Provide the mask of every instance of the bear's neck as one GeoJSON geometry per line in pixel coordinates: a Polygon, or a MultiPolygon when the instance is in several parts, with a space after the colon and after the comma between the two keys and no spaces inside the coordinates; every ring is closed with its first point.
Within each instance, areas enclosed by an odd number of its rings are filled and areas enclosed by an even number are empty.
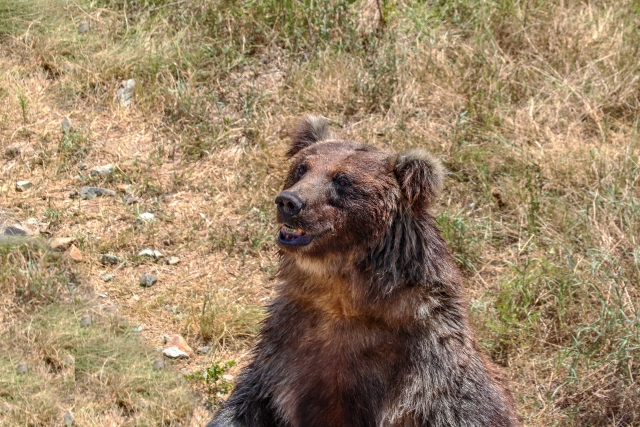
{"type": "Polygon", "coordinates": [[[453,296],[461,293],[461,280],[459,272],[448,250],[434,219],[425,211],[417,214],[408,209],[400,209],[395,214],[386,231],[378,241],[372,243],[365,256],[361,256],[357,262],[358,269],[371,277],[371,292],[381,295],[388,295],[407,287],[416,287],[430,289],[439,292],[446,292],[453,296]]]}
{"type": "Polygon", "coordinates": [[[285,254],[282,259],[278,275],[281,281],[278,298],[287,304],[292,304],[301,310],[319,314],[335,321],[353,321],[365,319],[395,328],[412,325],[436,322],[442,313],[462,318],[466,316],[462,299],[462,290],[456,268],[446,263],[438,266],[429,266],[431,270],[439,272],[438,276],[430,277],[421,284],[408,281],[395,280],[392,284],[383,281],[393,280],[389,275],[372,273],[371,268],[362,268],[360,260],[347,256],[326,257],[322,261],[285,254]]]}

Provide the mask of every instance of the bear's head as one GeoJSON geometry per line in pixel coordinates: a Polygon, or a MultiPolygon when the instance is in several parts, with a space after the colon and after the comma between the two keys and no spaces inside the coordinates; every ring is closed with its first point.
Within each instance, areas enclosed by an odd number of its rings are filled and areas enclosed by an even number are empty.
{"type": "MultiPolygon", "coordinates": [[[[401,253],[406,251],[424,250],[421,239],[421,218],[428,217],[427,210],[434,202],[441,189],[444,175],[441,163],[424,150],[414,149],[399,154],[383,151],[372,146],[336,138],[329,132],[326,121],[321,117],[308,116],[299,122],[293,131],[291,145],[287,154],[291,161],[290,169],[284,183],[283,191],[276,197],[277,219],[281,227],[277,240],[282,251],[297,258],[323,258],[329,255],[344,257],[358,255],[361,262],[380,265],[374,266],[378,271],[386,263],[396,263],[398,257],[410,258],[420,254],[401,253]]],[[[397,267],[389,266],[393,271],[397,267]]]]}

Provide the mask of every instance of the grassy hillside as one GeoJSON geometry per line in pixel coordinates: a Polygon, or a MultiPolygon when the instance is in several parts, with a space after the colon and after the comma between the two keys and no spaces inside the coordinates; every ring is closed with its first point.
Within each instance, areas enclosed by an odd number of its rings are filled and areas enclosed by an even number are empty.
{"type": "MultiPolygon", "coordinates": [[[[207,345],[212,351],[173,364],[173,370],[188,376],[233,360],[229,382],[245,362],[266,301],[272,294],[276,257],[273,201],[285,172],[286,133],[293,119],[307,112],[327,116],[336,134],[395,150],[424,146],[442,158],[449,171],[445,192],[434,212],[466,279],[473,319],[484,349],[509,377],[520,413],[528,426],[640,426],[640,169],[638,141],[640,109],[640,5],[639,1],[455,0],[410,1],[210,0],[177,1],[161,0],[0,0],[0,215],[25,222],[45,237],[74,237],[84,260],[60,267],[78,276],[79,303],[142,328],[138,334],[150,349],[161,345],[163,334],[181,333],[194,349],[207,345]],[[69,196],[85,185],[112,189],[116,195],[88,200],[69,196]],[[117,92],[129,78],[136,80],[130,106],[123,105],[117,92]],[[138,284],[141,273],[156,274],[159,283],[147,289],[138,284]],[[108,175],[91,175],[90,168],[111,163],[115,171],[108,175]],[[164,253],[158,261],[137,254],[145,247],[164,253]],[[121,257],[115,266],[99,262],[103,253],[121,257]],[[32,188],[17,193],[16,181],[31,180],[32,188]],[[63,132],[61,121],[67,116],[72,127],[63,132]],[[166,263],[168,256],[178,257],[179,264],[166,263]]],[[[23,300],[2,306],[5,324],[74,323],[67,304],[58,291],[38,311],[25,310],[23,300]]],[[[16,418],[0,410],[0,421],[23,425],[48,425],[43,410],[63,415],[69,404],[27,409],[33,418],[16,418]]],[[[28,387],[0,395],[0,402],[19,406],[37,391],[28,387]]],[[[191,381],[200,402],[216,403],[210,386],[191,381]]],[[[125,404],[113,413],[130,423],[157,425],[155,421],[138,422],[125,404]]],[[[24,267],[13,275],[2,275],[2,290],[16,281],[24,267]]],[[[176,397],[172,407],[193,412],[176,397]]],[[[78,405],[91,405],[91,393],[85,393],[78,405]]],[[[34,295],[46,299],[47,289],[36,289],[34,295]]],[[[34,363],[45,363],[40,353],[34,352],[34,363]]],[[[105,319],[104,334],[114,333],[105,319]]],[[[24,351],[38,347],[28,341],[24,351]]]]}

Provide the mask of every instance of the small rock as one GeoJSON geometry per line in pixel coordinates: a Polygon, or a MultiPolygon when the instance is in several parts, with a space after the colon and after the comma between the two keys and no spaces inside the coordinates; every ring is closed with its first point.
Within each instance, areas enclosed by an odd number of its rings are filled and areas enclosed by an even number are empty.
{"type": "Polygon", "coordinates": [[[115,275],[110,273],[109,273],[101,275],[101,279],[105,282],[109,282],[115,278],[115,275]]]}
{"type": "Polygon", "coordinates": [[[64,133],[67,133],[71,131],[71,123],[67,116],[62,121],[61,125],[64,133]]]}
{"type": "Polygon", "coordinates": [[[25,236],[32,235],[30,231],[18,225],[8,225],[4,230],[2,234],[5,236],[25,236]]]}
{"type": "Polygon", "coordinates": [[[119,191],[126,194],[130,194],[131,192],[131,186],[126,184],[121,184],[117,186],[118,191],[119,191]]]}
{"type": "Polygon", "coordinates": [[[63,361],[65,365],[69,366],[73,366],[75,363],[75,358],[74,356],[70,354],[66,354],[63,358],[63,361]]]}
{"type": "Polygon", "coordinates": [[[102,308],[103,311],[108,312],[113,312],[118,310],[118,305],[116,302],[115,304],[105,305],[102,308]]]}
{"type": "Polygon", "coordinates": [[[24,180],[22,181],[20,181],[16,182],[16,186],[15,187],[17,192],[23,192],[32,187],[33,185],[30,181],[24,180]]]}
{"type": "Polygon", "coordinates": [[[137,197],[131,195],[127,195],[124,200],[127,205],[129,205],[140,202],[140,199],[137,197]]]}
{"type": "Polygon", "coordinates": [[[210,346],[203,346],[197,349],[198,354],[200,354],[205,355],[203,354],[208,354],[210,350],[210,346]]]}
{"type": "Polygon", "coordinates": [[[140,213],[139,217],[142,221],[149,222],[154,222],[156,219],[154,214],[147,212],[145,212],[141,214],[140,213]]]}
{"type": "Polygon", "coordinates": [[[104,188],[96,187],[91,187],[85,186],[80,189],[80,197],[84,199],[90,200],[102,196],[115,196],[115,192],[104,188]]]}
{"type": "Polygon", "coordinates": [[[158,359],[154,361],[153,365],[153,369],[156,370],[162,370],[164,367],[164,362],[162,359],[158,359]]]}
{"type": "Polygon", "coordinates": [[[123,81],[118,89],[116,93],[116,97],[122,106],[129,106],[131,103],[134,91],[135,85],[135,79],[128,79],[130,80],[123,81]]]}
{"type": "Polygon", "coordinates": [[[79,24],[78,28],[78,32],[82,34],[85,34],[89,32],[90,28],[90,24],[87,22],[83,22],[79,24]]]}
{"type": "Polygon", "coordinates": [[[74,68],[72,64],[68,62],[62,62],[61,67],[64,70],[68,72],[74,71],[73,70],[74,68]]]}
{"type": "Polygon", "coordinates": [[[5,155],[7,158],[11,158],[18,157],[20,154],[21,150],[21,146],[16,144],[17,145],[12,145],[6,148],[5,151],[5,155]]]}
{"type": "Polygon", "coordinates": [[[157,280],[157,276],[150,274],[143,274],[140,278],[140,285],[141,285],[145,287],[150,287],[156,284],[157,280]]]}
{"type": "Polygon", "coordinates": [[[92,320],[91,316],[87,315],[86,315],[81,318],[80,323],[83,327],[87,327],[91,325],[92,324],[92,320]]]}
{"type": "Polygon", "coordinates": [[[37,219],[35,218],[30,218],[26,220],[26,224],[32,226],[38,226],[39,224],[37,219]]]}
{"type": "Polygon", "coordinates": [[[164,255],[160,252],[156,250],[148,249],[149,248],[145,249],[144,249],[138,253],[139,258],[140,257],[147,257],[151,258],[156,259],[164,257],[164,255]]]}
{"type": "Polygon", "coordinates": [[[73,244],[72,244],[69,249],[68,254],[69,258],[76,262],[78,262],[82,261],[83,257],[81,251],[73,244]]]}
{"type": "Polygon", "coordinates": [[[137,327],[133,329],[134,332],[138,332],[138,333],[143,331],[144,330],[144,326],[142,325],[138,325],[137,327]]]}
{"type": "Polygon", "coordinates": [[[234,377],[233,375],[229,374],[225,374],[221,377],[226,381],[233,381],[234,377]]]}
{"type": "Polygon", "coordinates": [[[13,408],[8,404],[3,402],[1,403],[0,404],[0,412],[6,413],[8,414],[12,412],[13,412],[13,408]]]}
{"type": "Polygon", "coordinates": [[[108,298],[108,296],[109,296],[107,292],[103,292],[105,293],[101,293],[97,295],[101,298],[108,298]]]}
{"type": "Polygon", "coordinates": [[[138,253],[138,256],[140,257],[147,256],[145,257],[155,258],[155,255],[153,250],[151,249],[144,249],[138,253]]]}
{"type": "Polygon", "coordinates": [[[187,358],[193,355],[193,351],[186,341],[180,334],[175,334],[165,338],[165,343],[163,351],[163,354],[168,357],[175,358],[187,358]]]}
{"type": "Polygon", "coordinates": [[[96,166],[90,170],[90,174],[93,176],[106,176],[111,175],[114,171],[114,166],[111,164],[106,164],[108,165],[96,166]]]}
{"type": "Polygon", "coordinates": [[[147,408],[149,405],[149,404],[146,400],[142,399],[138,399],[137,403],[139,408],[143,409],[147,408]]]}
{"type": "Polygon", "coordinates": [[[70,412],[72,411],[67,411],[64,415],[64,421],[67,427],[68,427],[72,426],[74,422],[74,418],[72,413],[70,412]]]}
{"type": "Polygon", "coordinates": [[[171,256],[167,258],[167,263],[170,265],[175,265],[179,263],[180,261],[179,257],[171,256]]]}
{"type": "Polygon", "coordinates": [[[85,163],[79,163],[78,168],[81,170],[86,170],[88,169],[88,165],[85,163]]]}
{"type": "Polygon", "coordinates": [[[123,259],[117,256],[110,254],[102,254],[99,259],[102,265],[114,265],[122,262],[124,260],[123,259]]]}
{"type": "Polygon", "coordinates": [[[184,352],[178,348],[176,347],[169,347],[163,349],[162,353],[166,356],[170,358],[178,359],[179,358],[189,358],[189,355],[184,352]]]}
{"type": "Polygon", "coordinates": [[[56,251],[63,252],[69,248],[73,244],[76,242],[76,239],[72,237],[56,237],[50,242],[50,246],[51,250],[56,251]]]}
{"type": "Polygon", "coordinates": [[[19,363],[16,369],[18,374],[26,374],[28,371],[28,365],[24,363],[19,363]]]}

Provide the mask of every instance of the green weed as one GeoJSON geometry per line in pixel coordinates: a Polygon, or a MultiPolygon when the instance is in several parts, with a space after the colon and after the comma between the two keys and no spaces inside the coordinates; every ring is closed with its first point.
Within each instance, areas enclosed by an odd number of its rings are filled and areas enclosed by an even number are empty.
{"type": "Polygon", "coordinates": [[[203,371],[185,376],[188,380],[196,382],[202,382],[205,384],[207,397],[210,402],[215,403],[219,401],[219,396],[229,393],[234,385],[223,377],[227,370],[235,365],[235,361],[228,361],[224,363],[218,362],[212,362],[210,366],[204,369],[203,371]]]}

